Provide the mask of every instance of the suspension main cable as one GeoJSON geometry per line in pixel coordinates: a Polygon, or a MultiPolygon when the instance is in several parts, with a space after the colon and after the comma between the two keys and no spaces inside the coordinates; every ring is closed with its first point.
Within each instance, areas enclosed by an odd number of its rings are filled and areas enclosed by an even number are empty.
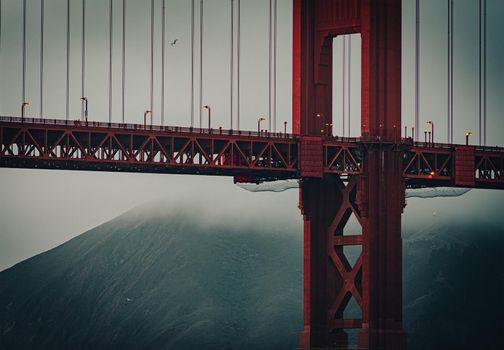
{"type": "Polygon", "coordinates": [[[199,102],[199,126],[201,129],[202,125],[202,117],[203,101],[202,103],[203,97],[203,13],[204,9],[203,4],[203,0],[200,0],[200,55],[200,81],[199,102]]]}
{"type": "Polygon", "coordinates": [[[70,82],[70,0],[67,0],[67,18],[66,29],[67,33],[66,34],[66,120],[69,120],[69,110],[70,102],[69,98],[70,82]]]}
{"type": "Polygon", "coordinates": [[[237,129],[240,130],[240,71],[241,49],[241,0],[238,0],[238,7],[237,12],[238,10],[237,19],[237,129]]]}
{"type": "Polygon", "coordinates": [[[151,124],[154,124],[153,120],[154,118],[154,0],[151,0],[151,5],[150,28],[150,100],[151,124]]]}
{"type": "Polygon", "coordinates": [[[121,74],[122,80],[121,79],[122,99],[122,123],[125,124],[125,89],[126,67],[126,0],[123,0],[122,17],[122,70],[121,74]]]}
{"type": "Polygon", "coordinates": [[[234,73],[234,18],[234,0],[231,0],[231,17],[230,40],[230,127],[232,131],[233,129],[233,91],[234,83],[233,85],[234,73]]]}
{"type": "Polygon", "coordinates": [[[109,97],[109,102],[108,100],[109,106],[109,124],[112,120],[112,88],[113,90],[112,81],[113,75],[112,71],[113,47],[113,0],[110,0],[109,9],[109,97]]]}
{"type": "Polygon", "coordinates": [[[40,79],[39,84],[40,99],[39,112],[39,117],[43,119],[43,95],[44,61],[44,0],[41,0],[40,5],[40,58],[39,71],[40,69],[39,76],[40,79]]]}
{"type": "Polygon", "coordinates": [[[161,124],[163,127],[165,120],[165,0],[162,0],[162,10],[161,41],[161,96],[161,124]]]}
{"type": "Polygon", "coordinates": [[[22,27],[23,25],[22,34],[22,103],[26,103],[26,0],[23,0],[23,22],[22,27]]]}

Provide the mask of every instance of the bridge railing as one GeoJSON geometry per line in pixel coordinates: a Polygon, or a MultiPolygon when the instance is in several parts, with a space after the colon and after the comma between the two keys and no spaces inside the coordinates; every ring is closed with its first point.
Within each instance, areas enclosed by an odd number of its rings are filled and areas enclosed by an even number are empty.
{"type": "MultiPolygon", "coordinates": [[[[19,123],[38,125],[49,125],[79,127],[107,128],[112,129],[136,131],[146,131],[169,132],[193,134],[197,133],[201,134],[218,135],[239,136],[258,137],[293,140],[299,138],[299,135],[279,132],[262,132],[224,129],[171,126],[150,125],[108,122],[56,119],[34,118],[24,118],[9,116],[0,116],[0,122],[19,123]]],[[[346,137],[323,135],[324,142],[345,143],[353,143],[370,142],[374,143],[378,142],[389,143],[402,144],[420,148],[430,148],[440,150],[453,150],[459,145],[454,144],[414,141],[410,138],[392,138],[390,139],[373,136],[346,137]]],[[[471,145],[478,152],[504,152],[504,147],[494,146],[485,146],[471,145]]]]}
{"type": "Polygon", "coordinates": [[[73,127],[84,127],[103,128],[136,131],[148,131],[165,132],[186,133],[195,134],[193,133],[218,135],[241,136],[260,137],[282,139],[295,139],[299,136],[292,134],[278,132],[263,132],[223,129],[224,128],[203,128],[191,127],[169,126],[153,125],[149,124],[145,126],[141,124],[120,123],[92,121],[54,119],[32,118],[23,118],[8,116],[0,116],[0,122],[4,122],[37,125],[49,125],[73,127]]]}

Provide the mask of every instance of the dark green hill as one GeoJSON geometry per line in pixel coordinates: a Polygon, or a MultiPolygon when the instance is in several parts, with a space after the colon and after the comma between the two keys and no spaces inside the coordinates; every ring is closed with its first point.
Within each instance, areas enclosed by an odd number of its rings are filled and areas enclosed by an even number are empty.
{"type": "Polygon", "coordinates": [[[269,232],[254,228],[242,229],[238,233],[223,225],[198,223],[193,218],[181,213],[167,216],[147,215],[143,209],[131,212],[86,233],[50,251],[34,257],[0,273],[0,349],[247,349],[275,349],[295,346],[302,319],[299,308],[302,297],[302,241],[281,227],[272,227],[269,232]]]}
{"type": "MultiPolygon", "coordinates": [[[[34,257],[0,273],[0,349],[294,349],[297,343],[297,334],[302,326],[302,228],[280,222],[237,226],[197,217],[189,211],[167,214],[155,213],[150,206],[131,211],[52,250],[34,257]]],[[[434,224],[422,231],[404,231],[405,328],[409,335],[410,349],[504,349],[504,323],[501,318],[504,311],[504,229],[479,225],[450,225],[434,224]]]]}

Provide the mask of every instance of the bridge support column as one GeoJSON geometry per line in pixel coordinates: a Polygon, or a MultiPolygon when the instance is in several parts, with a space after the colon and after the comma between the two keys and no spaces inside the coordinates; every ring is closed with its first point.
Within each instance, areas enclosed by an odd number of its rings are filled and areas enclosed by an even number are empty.
{"type": "Polygon", "coordinates": [[[402,326],[402,255],[401,216],[405,203],[405,195],[404,182],[402,178],[402,157],[400,152],[384,148],[376,144],[377,149],[369,151],[366,164],[365,176],[362,177],[359,195],[359,207],[362,214],[363,236],[362,294],[363,298],[363,311],[362,324],[358,339],[358,349],[401,350],[406,349],[406,336],[402,326]]]}
{"type": "Polygon", "coordinates": [[[316,348],[325,348],[336,345],[340,348],[345,348],[348,342],[347,334],[345,328],[360,328],[360,320],[344,319],[343,313],[351,298],[355,299],[360,306],[362,302],[360,280],[362,265],[362,255],[358,257],[357,261],[352,267],[343,251],[345,245],[360,245],[362,241],[362,234],[343,235],[343,228],[353,213],[360,221],[360,216],[356,203],[357,186],[359,178],[354,176],[346,185],[338,176],[326,176],[320,179],[303,179],[300,191],[300,207],[304,220],[304,327],[300,334],[300,348],[304,350],[316,348]]]}
{"type": "Polygon", "coordinates": [[[402,177],[402,154],[391,145],[385,146],[376,144],[370,146],[362,175],[352,177],[345,182],[336,175],[326,175],[320,179],[303,179],[300,191],[300,207],[304,220],[304,327],[300,334],[300,348],[304,350],[319,348],[345,349],[348,344],[347,328],[359,329],[358,340],[359,349],[386,350],[406,350],[406,337],[402,327],[402,254],[401,217],[405,202],[404,181],[402,177]],[[352,297],[360,308],[361,319],[349,318],[344,314],[352,297]],[[349,246],[362,246],[361,252],[352,265],[344,250],[349,246]],[[361,226],[361,232],[347,232],[343,230],[353,214],[361,226]]]}

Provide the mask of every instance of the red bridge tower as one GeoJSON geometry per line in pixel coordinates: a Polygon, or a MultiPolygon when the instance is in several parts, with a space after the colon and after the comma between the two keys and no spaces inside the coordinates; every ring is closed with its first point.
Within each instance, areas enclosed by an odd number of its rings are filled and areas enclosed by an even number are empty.
{"type": "Polygon", "coordinates": [[[402,152],[397,143],[384,141],[401,139],[401,0],[294,0],[293,57],[293,132],[301,135],[301,176],[300,207],[304,217],[304,328],[299,336],[301,349],[345,347],[347,343],[346,328],[359,328],[358,346],[364,349],[406,349],[406,338],[402,324],[402,255],[401,216],[405,203],[405,189],[402,162],[402,152]],[[324,175],[322,169],[322,138],[321,131],[326,123],[332,123],[332,43],[335,36],[360,32],[362,45],[362,109],[361,125],[362,135],[370,140],[362,166],[364,170],[362,174],[344,178],[337,175],[324,175]],[[362,310],[362,319],[345,319],[343,313],[352,296],[362,310]],[[342,249],[350,245],[361,245],[362,251],[355,265],[351,266],[342,249]],[[343,235],[343,229],[353,213],[362,227],[362,233],[343,235]]]}

